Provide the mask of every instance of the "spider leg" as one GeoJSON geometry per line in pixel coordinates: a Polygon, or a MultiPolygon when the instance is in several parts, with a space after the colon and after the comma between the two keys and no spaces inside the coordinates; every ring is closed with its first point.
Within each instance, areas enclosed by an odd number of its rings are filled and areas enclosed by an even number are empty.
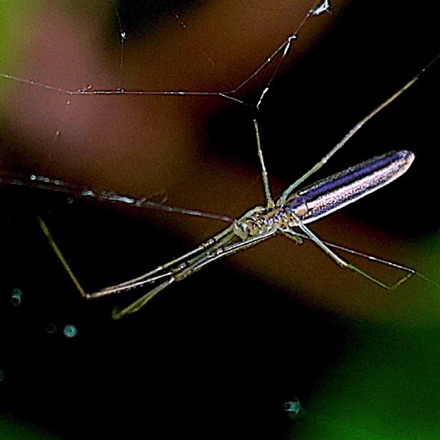
{"type": "MultiPolygon", "coordinates": [[[[310,240],[316,245],[328,256],[340,266],[340,267],[351,270],[367,279],[386,290],[394,290],[411,278],[416,273],[412,269],[401,266],[397,267],[408,272],[392,284],[388,284],[373,276],[342,258],[335,252],[330,247],[341,248],[330,244],[323,241],[306,226],[301,221],[297,226],[304,232],[305,238],[310,240]]],[[[288,238],[296,241],[298,238],[297,234],[293,231],[289,230],[281,230],[281,233],[288,238]]],[[[367,255],[359,253],[359,255],[368,257],[367,255]]],[[[381,262],[385,262],[385,260],[377,260],[381,262]]]]}
{"type": "MultiPolygon", "coordinates": [[[[288,187],[281,195],[277,203],[278,206],[284,205],[294,189],[295,189],[311,176],[324,166],[340,149],[342,149],[349,140],[371,119],[377,114],[394,101],[417,81],[422,73],[427,69],[425,68],[415,76],[384,102],[375,108],[353,127],[335,146],[310,169],[288,187]]],[[[436,61],[437,57],[430,63],[431,64],[436,61]]]]}
{"type": "Polygon", "coordinates": [[[226,240],[216,246],[212,253],[208,251],[196,258],[187,262],[182,268],[178,268],[170,271],[170,278],[157,286],[123,309],[115,308],[112,315],[114,319],[118,319],[127,314],[136,312],[148,302],[156,295],[174,282],[180,281],[200,270],[207,265],[219,259],[236,253],[240,251],[251,247],[263,241],[276,234],[275,230],[264,234],[248,238],[238,242],[230,244],[231,240],[226,240]]]}

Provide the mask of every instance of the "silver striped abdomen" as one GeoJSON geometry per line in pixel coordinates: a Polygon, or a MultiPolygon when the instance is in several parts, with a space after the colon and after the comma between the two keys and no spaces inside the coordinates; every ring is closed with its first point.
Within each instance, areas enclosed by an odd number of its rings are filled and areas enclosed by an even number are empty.
{"type": "Polygon", "coordinates": [[[305,223],[313,222],[381,188],[399,177],[407,171],[414,159],[414,154],[409,151],[404,150],[400,151],[392,151],[383,155],[375,157],[315,183],[295,193],[288,198],[285,207],[287,213],[292,212],[305,223]]]}

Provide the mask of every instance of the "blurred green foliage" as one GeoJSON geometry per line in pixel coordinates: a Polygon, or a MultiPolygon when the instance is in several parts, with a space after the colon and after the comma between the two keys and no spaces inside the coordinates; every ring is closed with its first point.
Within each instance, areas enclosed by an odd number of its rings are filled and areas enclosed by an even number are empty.
{"type": "Polygon", "coordinates": [[[26,24],[28,17],[38,9],[40,1],[19,0],[15,1],[4,1],[0,2],[0,71],[3,73],[7,73],[8,68],[12,68],[16,62],[20,59],[20,44],[27,38],[29,38],[31,30],[26,24]]]}
{"type": "Polygon", "coordinates": [[[440,343],[438,326],[406,329],[372,324],[364,324],[355,329],[346,351],[332,365],[330,370],[318,380],[309,402],[304,402],[306,413],[305,419],[294,427],[289,438],[305,440],[313,439],[334,440],[415,440],[435,440],[440,438],[440,393],[440,343]]]}
{"type": "Polygon", "coordinates": [[[3,440],[51,440],[61,439],[61,437],[40,428],[30,423],[19,420],[15,418],[4,415],[0,415],[0,438],[3,440]]]}

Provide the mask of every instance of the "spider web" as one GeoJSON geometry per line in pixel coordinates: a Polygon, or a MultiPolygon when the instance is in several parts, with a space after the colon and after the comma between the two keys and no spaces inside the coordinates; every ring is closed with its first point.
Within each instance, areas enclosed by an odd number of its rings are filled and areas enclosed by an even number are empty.
{"type": "MultiPolygon", "coordinates": [[[[166,189],[170,204],[220,213],[234,217],[262,199],[252,123],[257,102],[263,147],[275,194],[331,149],[354,124],[424,67],[438,52],[438,5],[425,3],[406,11],[399,2],[367,1],[333,2],[331,13],[311,14],[286,53],[284,44],[314,7],[317,12],[327,3],[203,1],[180,7],[181,2],[165,3],[163,12],[142,9],[129,12],[129,2],[33,1],[10,2],[2,23],[0,85],[2,161],[4,170],[33,174],[36,182],[54,184],[56,178],[80,188],[117,191],[135,201],[166,189]],[[242,85],[234,96],[240,103],[222,95],[242,85]],[[242,16],[225,6],[242,7],[242,16]],[[336,26],[325,33],[328,21],[336,26]],[[273,54],[274,60],[258,71],[273,54]],[[89,93],[100,89],[113,93],[89,93]]],[[[323,358],[335,348],[336,331],[309,309],[311,304],[368,319],[393,319],[397,316],[438,320],[436,307],[424,307],[420,290],[414,303],[407,291],[396,296],[372,293],[369,283],[362,289],[318,252],[272,243],[247,260],[234,259],[234,266],[250,274],[244,279],[218,267],[189,281],[172,297],[173,307],[163,302],[117,327],[107,317],[114,304],[83,302],[50,252],[40,233],[20,216],[0,230],[2,247],[2,335],[8,335],[0,366],[4,374],[1,405],[65,432],[67,438],[116,435],[130,439],[145,431],[153,438],[175,438],[186,433],[212,433],[213,409],[220,409],[219,439],[246,428],[241,438],[256,438],[267,428],[266,438],[275,438],[279,420],[269,420],[277,399],[312,383],[321,369],[328,373],[323,358]],[[275,295],[267,295],[268,285],[302,297],[307,307],[288,303],[275,295]],[[61,329],[67,324],[77,325],[79,336],[68,341],[59,332],[45,331],[51,323],[61,329]],[[22,287],[21,303],[12,309],[7,292],[22,287]],[[270,370],[261,359],[271,359],[270,370]]],[[[391,149],[407,148],[416,152],[415,173],[385,195],[350,212],[369,221],[415,237],[439,225],[435,210],[430,210],[436,186],[438,130],[438,69],[434,66],[412,90],[361,132],[327,169],[326,174],[391,149]]],[[[148,223],[135,219],[128,225],[110,210],[101,213],[63,208],[50,227],[78,276],[90,289],[133,276],[186,250],[189,241],[198,241],[219,229],[218,221],[201,222],[188,216],[162,215],[148,223]],[[163,234],[174,227],[175,235],[163,234]]],[[[317,229],[323,237],[401,262],[414,263],[407,241],[340,217],[317,229]]],[[[422,266],[439,260],[426,251],[414,266],[428,274],[436,272],[422,266]]],[[[42,210],[51,211],[52,199],[42,210]]],[[[31,203],[18,197],[19,205],[31,203]]]]}
{"type": "MultiPolygon", "coordinates": [[[[46,175],[141,196],[165,189],[171,193],[182,193],[182,201],[191,198],[181,190],[192,179],[195,187],[200,187],[210,177],[199,172],[218,159],[205,155],[208,144],[250,162],[254,155],[250,112],[262,101],[261,119],[267,118],[270,122],[262,126],[265,151],[271,161],[292,151],[300,169],[311,163],[310,157],[300,152],[310,142],[327,149],[348,126],[384,97],[392,87],[387,84],[392,78],[398,84],[423,66],[435,51],[426,44],[430,35],[419,36],[424,51],[401,74],[398,67],[388,75],[386,66],[361,77],[356,87],[354,77],[348,73],[342,81],[348,90],[376,90],[374,99],[355,97],[363,106],[348,121],[336,134],[315,141],[312,136],[313,126],[319,124],[319,131],[329,132],[334,122],[329,118],[331,101],[339,92],[329,96],[337,75],[329,71],[330,63],[303,68],[318,58],[312,57],[289,76],[281,74],[296,60],[300,60],[330,22],[336,21],[348,11],[368,30],[376,26],[368,12],[378,14],[379,25],[392,17],[400,21],[399,9],[372,6],[368,8],[351,4],[305,1],[293,5],[291,1],[255,6],[244,3],[238,7],[227,2],[154,2],[102,1],[86,7],[82,2],[48,2],[40,1],[11,9],[11,25],[6,30],[12,57],[2,64],[4,98],[3,105],[4,122],[2,156],[4,168],[46,175]],[[296,129],[299,138],[288,139],[289,120],[297,121],[301,116],[301,122],[296,129]],[[21,32],[17,31],[17,22],[28,23],[21,32]],[[220,126],[209,139],[207,129],[220,126]],[[288,99],[277,100],[289,90],[288,99]],[[265,135],[265,126],[274,127],[265,135]],[[266,21],[277,24],[266,27],[266,21]],[[319,102],[312,96],[321,96],[319,102]],[[329,108],[318,110],[324,104],[329,108]]],[[[371,32],[363,40],[358,37],[350,54],[373,52],[373,43],[381,39],[371,32]]],[[[343,75],[344,65],[340,54],[334,63],[343,75]]],[[[323,59],[326,46],[325,39],[316,52],[323,59]]],[[[351,112],[352,102],[347,102],[337,110],[351,112]]],[[[332,41],[340,47],[345,47],[336,35],[332,41]]],[[[399,39],[399,34],[390,38],[389,46],[399,39]]],[[[392,45],[394,61],[398,59],[396,47],[392,45]]],[[[352,69],[363,69],[354,61],[352,69]]]]}
{"type": "MultiPolygon", "coordinates": [[[[270,170],[274,167],[285,182],[305,170],[335,144],[349,128],[427,63],[437,49],[429,33],[417,37],[424,45],[414,42],[411,60],[401,57],[398,32],[386,41],[380,31],[392,17],[399,23],[402,11],[394,8],[353,2],[285,2],[237,6],[227,2],[158,3],[105,1],[86,6],[81,2],[48,2],[29,3],[11,15],[11,23],[28,23],[20,34],[12,24],[7,33],[15,44],[13,61],[2,67],[3,107],[3,140],[2,157],[5,169],[77,183],[96,190],[95,194],[127,194],[130,200],[137,201],[166,189],[171,204],[193,210],[222,213],[224,219],[233,218],[262,199],[255,154],[255,139],[251,122],[257,112],[260,121],[263,147],[270,170]],[[380,44],[385,45],[384,54],[393,54],[390,62],[379,56],[379,68],[358,60],[368,53],[373,60],[380,44]],[[312,52],[311,47],[325,31],[327,24],[340,23],[312,52]],[[345,42],[350,33],[354,35],[354,44],[345,42]],[[298,66],[290,72],[286,69],[296,61],[298,66]],[[342,84],[347,95],[340,96],[342,84]]],[[[393,128],[379,136],[386,138],[377,146],[378,132],[373,126],[371,139],[367,129],[359,145],[344,149],[347,165],[381,152],[391,132],[393,145],[413,148],[407,134],[401,131],[396,142],[393,128]]],[[[276,195],[283,186],[274,176],[271,180],[276,195]]],[[[428,131],[413,124],[418,139],[428,131]]],[[[203,231],[204,237],[218,226],[214,223],[203,231]]],[[[403,197],[393,205],[395,211],[404,205],[403,197]]],[[[387,201],[383,199],[378,211],[385,210],[387,201]]],[[[405,115],[414,122],[414,112],[405,115]]],[[[396,215],[390,221],[394,230],[396,215]]],[[[378,216],[373,211],[371,221],[378,216]]]]}
{"type": "MultiPolygon", "coordinates": [[[[29,46],[27,56],[15,62],[20,66],[12,73],[3,73],[3,80],[8,80],[5,109],[10,136],[19,131],[27,141],[34,164],[30,167],[32,172],[42,174],[39,170],[51,169],[50,175],[76,181],[98,182],[116,166],[120,169],[108,183],[112,189],[127,186],[131,193],[138,192],[124,182],[131,175],[133,180],[144,179],[142,186],[156,190],[170,187],[166,180],[175,180],[179,170],[199,152],[178,150],[182,144],[203,142],[203,133],[194,122],[203,127],[214,113],[235,103],[237,108],[254,108],[265,94],[280,66],[297,54],[295,39],[304,28],[305,37],[309,21],[327,13],[319,2],[304,1],[294,7],[285,1],[283,11],[276,11],[277,5],[264,5],[255,10],[244,4],[236,11],[229,3],[193,5],[185,9],[166,3],[163,10],[127,12],[130,3],[102,2],[102,10],[95,6],[81,11],[81,3],[68,4],[39,2],[30,15],[30,26],[42,23],[45,28],[25,36],[23,46],[29,46]],[[265,35],[258,35],[261,20],[283,18],[283,28],[266,43],[265,35]],[[232,27],[237,35],[233,40],[227,35],[232,27]],[[221,9],[222,15],[216,17],[216,7],[221,9]]],[[[21,166],[26,161],[14,147],[12,151],[4,150],[3,159],[12,168],[21,166]]]]}
{"type": "MultiPolygon", "coordinates": [[[[331,148],[351,126],[421,69],[436,52],[425,43],[423,53],[401,72],[405,59],[389,73],[381,64],[356,78],[367,65],[347,56],[369,53],[384,41],[370,30],[399,16],[400,10],[382,7],[311,1],[253,5],[223,2],[165,3],[162,8],[145,3],[107,2],[86,6],[81,2],[49,2],[41,1],[22,10],[31,31],[23,34],[13,33],[18,48],[26,48],[13,64],[1,73],[4,91],[4,147],[2,153],[5,168],[38,176],[29,185],[41,182],[47,176],[86,185],[98,198],[116,201],[115,192],[130,195],[119,197],[120,202],[135,205],[146,196],[166,190],[172,205],[187,207],[187,213],[196,210],[221,213],[227,222],[254,204],[261,203],[261,191],[254,190],[259,181],[251,121],[257,113],[261,126],[263,147],[269,164],[278,164],[279,175],[291,180],[293,163],[298,175],[331,148]],[[336,21],[343,23],[316,47],[314,56],[304,57],[329,23],[336,21]],[[334,85],[338,75],[348,92],[341,106],[339,87],[334,85]],[[335,105],[345,123],[337,125],[330,116],[335,105]],[[353,33],[357,39],[347,46],[347,32],[353,33]],[[287,69],[295,60],[299,66],[287,75],[287,69]],[[351,74],[343,70],[353,63],[351,74]],[[334,46],[346,52],[334,53],[334,46]]],[[[373,137],[369,138],[368,129],[360,145],[345,149],[348,164],[384,151],[381,144],[376,147],[378,134],[372,126],[373,137]]],[[[399,59],[398,35],[385,44],[394,49],[388,67],[399,59]]],[[[188,219],[176,229],[198,234],[188,219]]],[[[283,186],[276,177],[271,180],[276,195],[283,186]]],[[[372,217],[388,208],[385,197],[372,217]]],[[[395,212],[404,207],[403,197],[392,206],[395,212]]],[[[204,236],[215,230],[217,224],[204,228],[204,236]]],[[[175,226],[176,220],[160,219],[162,223],[175,226]]],[[[406,140],[396,144],[406,148],[406,140]]]]}

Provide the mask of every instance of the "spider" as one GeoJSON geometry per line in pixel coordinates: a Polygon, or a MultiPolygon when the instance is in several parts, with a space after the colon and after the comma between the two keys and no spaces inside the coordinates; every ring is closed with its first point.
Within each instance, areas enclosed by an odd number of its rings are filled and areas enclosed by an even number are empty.
{"type": "MultiPolygon", "coordinates": [[[[314,183],[300,190],[296,190],[302,183],[321,168],[373,117],[407,90],[438,57],[389,98],[373,110],[353,127],[336,146],[303,175],[284,190],[276,202],[272,195],[261,144],[257,120],[253,120],[262,182],[266,205],[254,207],[237,219],[231,221],[228,227],[185,254],[164,264],[140,276],[92,293],[86,293],[77,280],[52,237],[43,219],[38,218],[40,225],[50,244],[83,297],[88,299],[101,297],[145,286],[153,283],[157,285],[125,308],[114,308],[113,316],[116,320],[127,314],[136,312],[156,295],[175,282],[181,281],[215,261],[249,248],[277,235],[283,235],[298,244],[305,238],[311,241],[340,266],[355,272],[383,288],[389,290],[395,289],[415,274],[427,281],[431,281],[411,268],[322,241],[307,225],[385,186],[402,175],[408,170],[414,159],[414,154],[408,150],[392,151],[365,161],[314,183]],[[401,270],[407,272],[394,283],[389,285],[355,266],[339,256],[333,249],[340,249],[401,270]]],[[[108,200],[136,204],[136,200],[113,195],[108,200]]],[[[90,195],[86,190],[82,195],[90,195]]]]}

